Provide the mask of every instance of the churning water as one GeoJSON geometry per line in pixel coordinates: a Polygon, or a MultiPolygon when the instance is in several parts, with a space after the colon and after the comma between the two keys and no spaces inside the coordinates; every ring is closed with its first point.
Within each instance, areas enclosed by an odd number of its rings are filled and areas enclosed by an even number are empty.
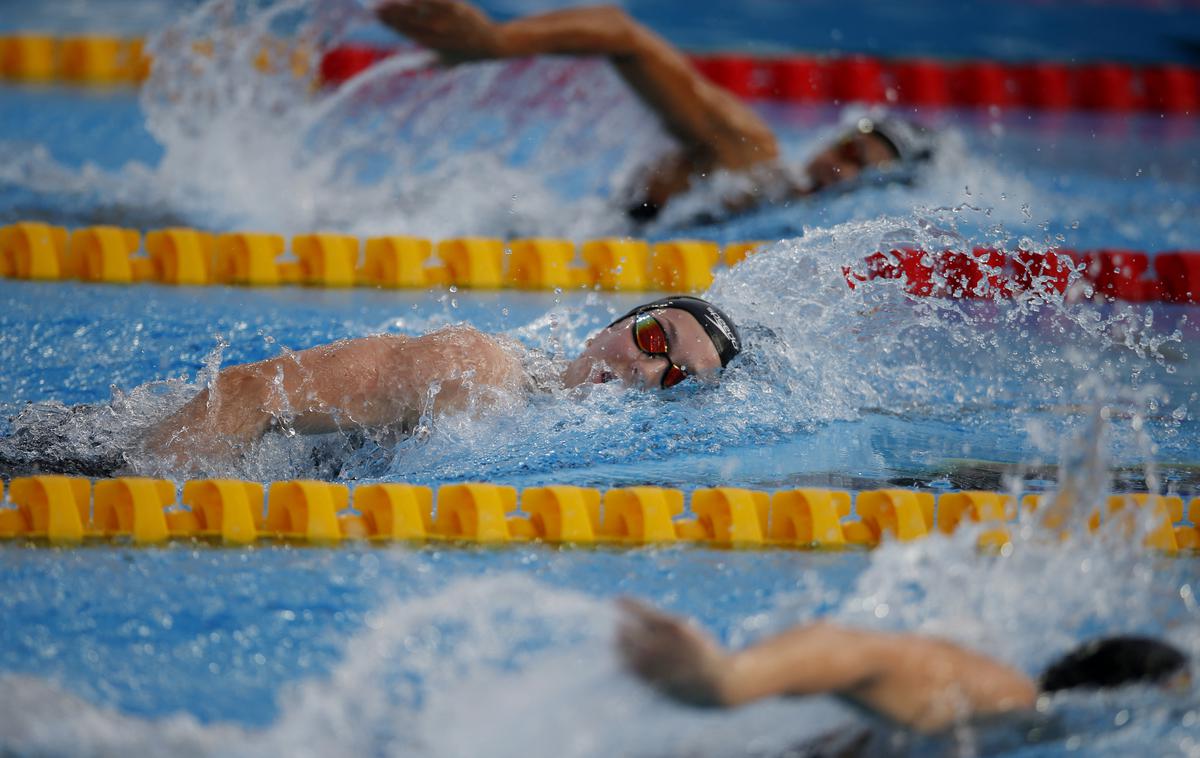
{"type": "MultiPolygon", "coordinates": [[[[651,696],[621,672],[611,650],[614,594],[636,594],[695,617],[735,646],[811,618],[945,635],[1033,672],[1084,637],[1129,630],[1161,635],[1197,655],[1196,560],[1149,555],[1125,535],[1080,533],[1059,545],[1030,522],[1016,527],[1011,553],[980,555],[969,532],[861,553],[516,550],[111,548],[56,551],[0,547],[0,753],[84,755],[146,754],[597,755],[766,755],[862,717],[824,699],[769,703],[728,714],[689,712],[651,696]]],[[[209,463],[204,473],[264,480],[315,476],[349,482],[486,480],[522,486],[542,484],[788,487],[807,484],[866,486],[897,480],[942,488],[972,484],[1050,489],[1068,480],[1082,510],[1114,486],[1196,492],[1200,407],[1195,308],[1081,303],[1073,294],[978,300],[912,299],[895,280],[846,287],[842,272],[879,248],[996,245],[1009,250],[1118,244],[1158,251],[1200,239],[1197,136],[1191,125],[944,114],[945,151],[919,181],[758,212],[710,226],[688,226],[735,179],[712,177],[647,234],[777,239],[768,250],[721,274],[708,294],[740,323],[749,348],[716,385],[642,394],[607,385],[519,398],[478,413],[429,417],[406,439],[359,433],[311,438],[273,433],[241,460],[209,463]]],[[[627,233],[622,190],[670,141],[603,62],[517,61],[430,71],[421,52],[409,51],[337,90],[313,91],[308,78],[314,56],[253,66],[264,44],[284,36],[313,51],[357,33],[366,17],[352,2],[233,3],[209,2],[153,41],[158,65],[135,114],[119,99],[64,108],[80,127],[56,145],[16,122],[0,135],[0,193],[6,218],[37,209],[62,222],[113,218],[142,227],[178,221],[216,229],[573,236],[627,233]],[[90,123],[136,122],[144,136],[91,135],[90,123]]],[[[575,355],[589,334],[638,300],[630,295],[127,288],[0,281],[0,409],[7,417],[0,452],[60,459],[119,460],[131,472],[172,475],[135,444],[139,431],[205,386],[218,366],[377,331],[417,334],[462,320],[560,358],[575,355]]],[[[1049,706],[1062,729],[1042,746],[1009,747],[1011,754],[1190,754],[1198,749],[1200,699],[1135,690],[1104,696],[1063,696],[1049,706]]],[[[776,109],[766,113],[797,162],[838,129],[839,117],[823,109],[776,109]]],[[[966,755],[983,748],[984,735],[962,734],[955,745],[966,755]]],[[[4,96],[55,107],[52,94],[8,93],[4,96]]]]}

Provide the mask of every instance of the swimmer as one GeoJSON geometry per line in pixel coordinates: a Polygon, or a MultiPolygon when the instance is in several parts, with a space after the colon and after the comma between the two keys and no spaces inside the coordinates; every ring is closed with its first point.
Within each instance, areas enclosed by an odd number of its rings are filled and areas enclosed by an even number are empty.
{"type": "MultiPolygon", "coordinates": [[[[623,616],[617,634],[618,651],[628,669],[658,691],[679,702],[700,707],[734,707],[775,696],[836,695],[886,723],[918,735],[935,735],[966,723],[1033,712],[1039,696],[1069,689],[1100,689],[1138,683],[1163,685],[1171,689],[1190,686],[1189,664],[1183,653],[1166,643],[1141,637],[1113,637],[1084,644],[1052,664],[1036,682],[1025,674],[990,657],[948,641],[915,634],[880,632],[821,622],[795,627],[738,652],[727,652],[691,624],[633,600],[620,600],[623,616]]],[[[874,749],[861,754],[877,755],[874,749]]]]}
{"type": "Polygon", "coordinates": [[[145,450],[183,467],[231,458],[286,420],[290,431],[307,434],[378,428],[411,430],[422,415],[475,409],[536,390],[616,381],[635,389],[667,389],[692,378],[711,381],[743,348],[738,330],[726,314],[708,302],[690,296],[671,296],[637,307],[591,337],[580,356],[562,366],[530,359],[532,354],[508,340],[464,326],[448,327],[423,336],[379,335],[341,341],[254,363],[228,367],[184,406],[151,428],[145,437],[145,450]]]}
{"type": "Polygon", "coordinates": [[[678,148],[650,170],[630,192],[629,217],[636,222],[653,220],[670,199],[691,187],[695,179],[721,169],[751,178],[752,186],[744,195],[725,199],[726,211],[739,212],[768,201],[779,202],[853,184],[855,180],[871,175],[886,179],[910,180],[913,167],[933,156],[936,142],[928,130],[898,118],[859,119],[854,129],[813,157],[800,173],[780,162],[777,139],[763,120],[732,94],[702,76],[679,50],[615,6],[569,8],[497,24],[480,10],[462,0],[384,0],[375,7],[380,21],[417,43],[438,52],[446,63],[542,55],[599,56],[608,58],[623,79],[677,141],[678,148]]]}

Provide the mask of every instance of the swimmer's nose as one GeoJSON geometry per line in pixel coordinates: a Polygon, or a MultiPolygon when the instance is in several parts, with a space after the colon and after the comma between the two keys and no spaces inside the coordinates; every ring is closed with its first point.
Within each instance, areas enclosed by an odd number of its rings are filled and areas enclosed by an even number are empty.
{"type": "Polygon", "coordinates": [[[642,354],[630,365],[634,375],[632,384],[643,389],[657,387],[661,377],[661,373],[664,369],[666,359],[660,356],[650,356],[642,354]]]}

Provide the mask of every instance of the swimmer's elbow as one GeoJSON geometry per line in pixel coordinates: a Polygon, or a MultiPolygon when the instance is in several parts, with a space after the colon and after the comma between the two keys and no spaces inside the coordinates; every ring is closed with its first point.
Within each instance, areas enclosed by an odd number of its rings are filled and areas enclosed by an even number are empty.
{"type": "Polygon", "coordinates": [[[402,384],[420,390],[435,384],[440,385],[443,402],[455,393],[452,388],[461,387],[508,389],[517,385],[520,374],[520,364],[493,337],[470,326],[463,325],[445,328],[397,347],[397,351],[392,360],[393,375],[404,378],[402,384]]]}
{"type": "Polygon", "coordinates": [[[619,5],[613,4],[602,4],[595,7],[596,11],[605,21],[611,28],[618,29],[622,31],[631,31],[636,27],[640,26],[628,13],[624,8],[619,5]]]}
{"type": "Polygon", "coordinates": [[[262,367],[258,365],[233,366],[222,371],[215,382],[211,393],[217,405],[233,408],[245,408],[256,407],[265,412],[267,409],[263,407],[268,399],[270,383],[262,367]]]}
{"type": "Polygon", "coordinates": [[[648,30],[629,15],[623,7],[606,4],[595,6],[591,9],[596,27],[604,30],[616,54],[634,55],[645,49],[649,34],[648,30]]]}

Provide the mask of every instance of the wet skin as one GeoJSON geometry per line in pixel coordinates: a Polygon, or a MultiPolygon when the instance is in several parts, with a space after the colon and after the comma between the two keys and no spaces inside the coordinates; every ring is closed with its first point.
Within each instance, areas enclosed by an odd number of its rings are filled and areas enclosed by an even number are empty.
{"type": "Polygon", "coordinates": [[[752,179],[753,187],[743,195],[724,199],[725,210],[740,211],[762,202],[764,197],[800,197],[854,178],[866,167],[880,165],[897,157],[888,143],[875,135],[857,133],[823,150],[807,165],[806,176],[797,181],[779,160],[780,150],[772,129],[750,108],[731,93],[705,78],[678,49],[617,7],[604,5],[577,7],[528,16],[504,23],[495,22],[479,9],[461,0],[383,0],[374,9],[381,22],[417,43],[439,53],[445,63],[541,55],[605,56],[634,93],[656,116],[678,143],[677,149],[656,163],[631,190],[632,197],[645,206],[662,207],[673,197],[688,190],[696,179],[719,169],[742,174],[752,179]]]}
{"type": "Polygon", "coordinates": [[[874,133],[854,133],[824,149],[811,159],[806,168],[806,173],[812,183],[811,191],[816,192],[840,183],[854,180],[866,169],[877,166],[882,166],[897,159],[896,151],[886,140],[874,133]]]}
{"type": "MultiPolygon", "coordinates": [[[[478,409],[521,394],[528,380],[518,357],[490,336],[467,326],[453,326],[419,337],[378,335],[322,345],[260,362],[224,368],[214,381],[178,410],[149,429],[142,440],[147,453],[171,460],[176,468],[195,468],[236,456],[285,418],[292,430],[304,434],[329,433],[354,428],[381,428],[410,423],[423,412],[449,412],[478,409]]],[[[635,345],[631,317],[604,329],[590,339],[581,355],[569,364],[561,379],[566,387],[617,380],[634,389],[657,389],[671,361],[702,380],[711,377],[721,366],[719,355],[700,323],[686,311],[661,309],[652,312],[666,331],[669,357],[647,355],[635,345]]]]}
{"type": "Polygon", "coordinates": [[[739,651],[726,651],[695,626],[635,601],[625,599],[621,604],[624,613],[617,635],[617,649],[628,669],[652,687],[681,702],[706,707],[734,707],[772,696],[836,695],[895,723],[923,733],[938,733],[971,719],[1032,710],[1038,697],[1036,684],[1025,674],[993,658],[948,641],[921,635],[860,629],[822,622],[798,626],[739,651]]]}

